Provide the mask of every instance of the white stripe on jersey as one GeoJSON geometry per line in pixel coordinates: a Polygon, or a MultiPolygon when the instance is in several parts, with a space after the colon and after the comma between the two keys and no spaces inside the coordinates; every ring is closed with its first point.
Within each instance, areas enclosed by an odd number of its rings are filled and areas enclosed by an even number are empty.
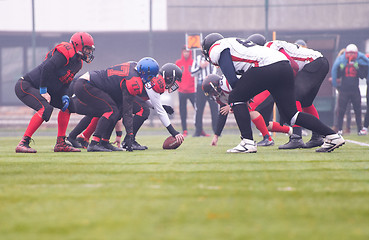
{"type": "Polygon", "coordinates": [[[252,67],[259,67],[269,65],[281,61],[288,60],[283,54],[277,51],[270,49],[266,47],[255,45],[251,43],[240,38],[226,38],[216,41],[209,51],[209,57],[211,61],[214,65],[219,65],[219,61],[222,51],[228,48],[230,51],[234,66],[237,74],[241,74],[247,70],[252,67]]]}
{"type": "Polygon", "coordinates": [[[299,67],[299,71],[307,64],[313,61],[318,58],[323,56],[320,52],[307,48],[302,47],[296,44],[284,41],[278,40],[274,40],[276,41],[271,41],[266,43],[265,46],[278,51],[283,48],[288,55],[297,63],[299,67]]]}

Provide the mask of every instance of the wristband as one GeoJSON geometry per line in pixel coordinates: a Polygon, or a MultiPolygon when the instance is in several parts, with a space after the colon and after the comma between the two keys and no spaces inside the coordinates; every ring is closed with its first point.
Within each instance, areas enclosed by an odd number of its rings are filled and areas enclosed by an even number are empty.
{"type": "Polygon", "coordinates": [[[40,94],[44,94],[47,93],[47,87],[40,87],[39,91],[40,89],[40,94]]]}
{"type": "Polygon", "coordinates": [[[121,137],[122,135],[122,131],[116,131],[116,135],[117,137],[121,137]]]}
{"type": "Polygon", "coordinates": [[[167,127],[166,127],[169,132],[173,137],[177,135],[178,133],[179,135],[179,132],[175,130],[171,124],[167,127]]]}

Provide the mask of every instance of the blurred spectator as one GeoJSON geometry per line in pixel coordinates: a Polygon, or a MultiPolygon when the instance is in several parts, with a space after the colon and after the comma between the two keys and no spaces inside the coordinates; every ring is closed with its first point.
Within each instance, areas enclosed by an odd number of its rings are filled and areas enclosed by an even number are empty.
{"type": "Polygon", "coordinates": [[[191,69],[193,61],[192,54],[191,50],[187,50],[186,47],[182,47],[181,58],[175,62],[177,66],[181,68],[182,72],[182,80],[179,84],[178,94],[179,96],[179,109],[183,134],[185,137],[188,135],[187,124],[187,99],[190,101],[196,111],[195,98],[196,98],[195,93],[195,84],[194,77],[191,76],[191,69]]]}
{"type": "Polygon", "coordinates": [[[332,68],[332,83],[333,87],[337,88],[339,93],[338,100],[338,115],[337,124],[340,135],[342,132],[343,118],[347,108],[348,103],[351,99],[355,115],[357,127],[358,135],[365,135],[367,134],[363,128],[362,130],[361,107],[361,96],[359,88],[359,78],[364,78],[368,76],[368,71],[369,61],[363,53],[358,52],[358,47],[354,44],[350,44],[345,48],[345,53],[339,56],[335,61],[332,68]],[[337,78],[341,78],[341,81],[338,85],[337,78]]]}
{"type": "Polygon", "coordinates": [[[212,123],[212,129],[214,133],[217,127],[218,108],[218,104],[213,100],[210,97],[206,96],[202,88],[202,83],[206,76],[210,74],[216,74],[217,70],[215,66],[205,60],[204,54],[199,54],[195,59],[192,64],[191,73],[195,78],[197,84],[196,89],[196,106],[195,125],[196,129],[193,137],[206,136],[206,137],[211,136],[203,131],[203,115],[206,102],[208,102],[210,107],[212,123]]]}
{"type": "MultiPolygon", "coordinates": [[[[369,72],[368,75],[366,78],[367,85],[366,98],[366,112],[365,116],[364,125],[363,131],[368,132],[369,122],[369,72]]],[[[366,56],[369,60],[369,52],[368,54],[367,52],[366,56]]]]}
{"type": "MultiPolygon", "coordinates": [[[[339,130],[338,127],[338,97],[339,93],[337,89],[335,87],[333,93],[335,99],[335,103],[333,121],[333,125],[332,130],[333,128],[336,132],[339,130]]],[[[346,118],[344,116],[344,119],[346,119],[346,128],[343,133],[346,134],[350,134],[351,124],[351,112],[352,106],[351,101],[349,101],[347,107],[345,114],[346,118]]],[[[337,58],[343,54],[345,53],[345,48],[342,48],[337,55],[336,59],[337,58]]],[[[340,85],[341,81],[340,77],[336,79],[337,85],[340,85]]],[[[329,77],[328,81],[332,82],[332,77],[329,77]]]]}

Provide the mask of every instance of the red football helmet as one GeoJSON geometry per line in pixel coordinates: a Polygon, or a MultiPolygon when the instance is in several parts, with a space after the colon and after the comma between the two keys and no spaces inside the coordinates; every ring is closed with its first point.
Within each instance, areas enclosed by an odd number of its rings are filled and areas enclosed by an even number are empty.
{"type": "Polygon", "coordinates": [[[75,50],[77,54],[79,54],[85,62],[89,63],[94,59],[93,52],[95,50],[94,41],[91,35],[85,32],[78,32],[74,34],[73,34],[70,40],[70,43],[72,43],[75,50]]]}

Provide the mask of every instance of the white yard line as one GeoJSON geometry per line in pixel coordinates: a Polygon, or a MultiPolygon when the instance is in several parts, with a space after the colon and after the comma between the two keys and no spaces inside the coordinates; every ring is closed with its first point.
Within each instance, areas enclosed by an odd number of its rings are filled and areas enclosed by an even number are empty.
{"type": "Polygon", "coordinates": [[[352,140],[345,139],[345,141],[350,142],[348,143],[352,143],[362,146],[368,146],[369,148],[369,144],[356,141],[352,140]]]}

